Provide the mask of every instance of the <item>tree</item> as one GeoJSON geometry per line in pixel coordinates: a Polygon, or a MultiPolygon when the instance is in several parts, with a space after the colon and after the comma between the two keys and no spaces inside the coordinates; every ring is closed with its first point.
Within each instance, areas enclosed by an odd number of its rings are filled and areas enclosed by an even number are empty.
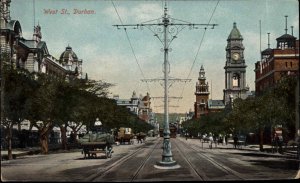
{"type": "Polygon", "coordinates": [[[29,97],[33,91],[34,85],[33,79],[33,75],[27,71],[22,69],[15,69],[9,65],[5,65],[2,69],[2,79],[5,84],[1,92],[5,92],[5,96],[3,99],[3,105],[1,110],[1,114],[2,118],[1,125],[3,125],[5,129],[6,139],[8,143],[8,159],[12,159],[12,129],[14,125],[19,125],[26,117],[29,112],[27,106],[29,102],[29,97]]]}
{"type": "Polygon", "coordinates": [[[40,140],[42,154],[47,154],[49,149],[48,148],[48,141],[49,135],[55,125],[55,121],[58,114],[57,104],[59,104],[58,100],[61,100],[57,97],[60,89],[59,87],[59,81],[57,81],[57,78],[53,78],[43,73],[38,73],[36,80],[38,84],[37,88],[32,96],[33,97],[31,106],[33,110],[30,116],[32,124],[38,129],[40,140]]]}

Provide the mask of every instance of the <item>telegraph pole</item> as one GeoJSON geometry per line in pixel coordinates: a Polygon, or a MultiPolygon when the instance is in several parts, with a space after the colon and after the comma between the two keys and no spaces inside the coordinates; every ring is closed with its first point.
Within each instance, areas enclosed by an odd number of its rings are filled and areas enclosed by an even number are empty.
{"type": "Polygon", "coordinates": [[[131,27],[135,29],[145,27],[154,33],[154,37],[155,35],[163,45],[164,57],[163,71],[164,75],[164,129],[163,133],[164,135],[163,148],[162,161],[157,162],[156,168],[163,167],[175,168],[179,168],[176,161],[173,160],[173,156],[171,150],[170,136],[169,123],[169,99],[168,95],[169,83],[170,79],[169,78],[170,66],[168,58],[169,47],[172,41],[176,38],[178,33],[187,27],[194,28],[199,28],[196,26],[212,26],[212,30],[217,24],[195,24],[180,20],[169,17],[168,12],[167,4],[165,1],[164,13],[163,17],[155,20],[149,21],[140,24],[116,25],[112,25],[118,27],[116,28],[123,27],[126,32],[126,27],[131,27]],[[149,23],[153,21],[158,21],[158,23],[149,23]],[[176,21],[182,23],[172,23],[176,21]],[[171,36],[169,39],[169,35],[171,36]]]}

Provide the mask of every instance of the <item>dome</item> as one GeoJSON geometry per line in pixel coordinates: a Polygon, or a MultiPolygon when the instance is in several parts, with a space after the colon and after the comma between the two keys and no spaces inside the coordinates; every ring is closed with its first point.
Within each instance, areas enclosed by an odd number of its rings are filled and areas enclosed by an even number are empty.
{"type": "Polygon", "coordinates": [[[277,40],[284,40],[289,39],[294,40],[297,38],[289,34],[285,34],[281,36],[276,39],[277,40]]]}
{"type": "Polygon", "coordinates": [[[142,101],[150,101],[150,96],[148,92],[147,95],[143,97],[142,101]]]}
{"type": "Polygon", "coordinates": [[[75,55],[75,51],[74,53],[71,46],[70,48],[69,44],[66,48],[66,50],[61,54],[59,59],[60,63],[68,63],[68,60],[71,59],[75,61],[78,61],[78,58],[76,54],[75,55]]]}
{"type": "Polygon", "coordinates": [[[230,35],[228,36],[228,40],[231,39],[243,39],[239,31],[236,26],[236,24],[234,21],[233,25],[233,29],[231,31],[230,35]]]}

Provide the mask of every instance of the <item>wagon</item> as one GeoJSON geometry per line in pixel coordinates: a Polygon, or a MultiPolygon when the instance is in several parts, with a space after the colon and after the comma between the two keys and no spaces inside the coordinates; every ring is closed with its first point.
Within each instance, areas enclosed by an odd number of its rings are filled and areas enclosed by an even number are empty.
{"type": "Polygon", "coordinates": [[[122,144],[125,144],[127,142],[128,144],[132,144],[134,143],[133,139],[134,135],[132,134],[118,134],[117,138],[116,136],[116,141],[119,141],[121,145],[122,144]]]}
{"type": "Polygon", "coordinates": [[[88,155],[88,158],[93,157],[97,158],[97,153],[104,154],[105,158],[111,158],[113,153],[111,144],[110,144],[106,142],[83,142],[85,143],[81,143],[82,149],[83,147],[82,154],[84,154],[84,156],[85,160],[88,155]]]}
{"type": "Polygon", "coordinates": [[[84,158],[89,157],[97,157],[98,152],[99,153],[104,154],[105,158],[111,158],[113,153],[112,146],[114,142],[114,140],[113,135],[112,135],[108,133],[95,133],[93,134],[87,134],[78,140],[82,148],[82,154],[84,154],[84,158]]]}
{"type": "Polygon", "coordinates": [[[117,136],[115,137],[115,141],[119,141],[121,145],[122,144],[125,144],[127,142],[129,144],[133,144],[134,141],[133,140],[134,136],[131,131],[131,128],[127,128],[121,127],[119,130],[119,132],[117,132],[117,136]]]}

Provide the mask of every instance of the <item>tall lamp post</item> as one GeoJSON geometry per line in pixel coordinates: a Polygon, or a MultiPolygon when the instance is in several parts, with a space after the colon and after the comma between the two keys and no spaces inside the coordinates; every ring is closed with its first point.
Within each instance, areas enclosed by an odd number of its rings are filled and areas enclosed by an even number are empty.
{"type": "MultiPolygon", "coordinates": [[[[169,102],[168,91],[172,78],[169,77],[170,69],[170,64],[168,60],[168,53],[170,50],[169,46],[174,39],[177,38],[177,34],[185,28],[188,27],[191,29],[196,28],[198,29],[198,26],[205,26],[205,30],[209,26],[213,28],[218,24],[196,24],[172,18],[168,14],[167,4],[165,1],[164,13],[162,18],[157,19],[150,21],[145,22],[141,24],[134,24],[124,25],[122,22],[122,25],[112,25],[118,27],[116,28],[123,27],[127,35],[126,27],[132,27],[135,29],[146,27],[153,32],[155,37],[157,37],[162,44],[163,45],[164,59],[163,67],[164,79],[164,116],[163,145],[163,149],[162,160],[156,163],[160,167],[178,168],[177,162],[173,160],[173,156],[171,150],[170,136],[169,121],[169,102]]],[[[172,80],[178,80],[177,78],[172,80]]]]}

